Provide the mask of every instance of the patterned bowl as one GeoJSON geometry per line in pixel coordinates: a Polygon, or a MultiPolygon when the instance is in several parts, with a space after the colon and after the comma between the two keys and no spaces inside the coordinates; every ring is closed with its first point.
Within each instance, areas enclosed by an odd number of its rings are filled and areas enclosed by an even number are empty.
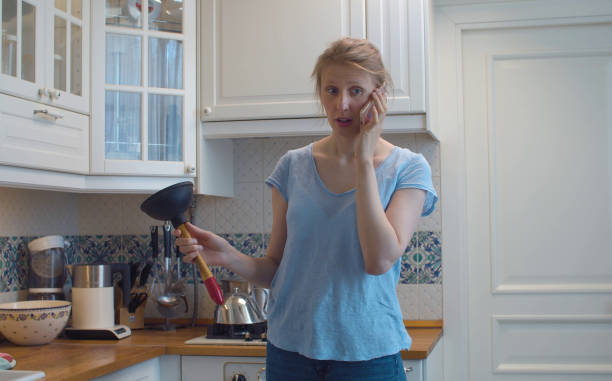
{"type": "Polygon", "coordinates": [[[0,331],[5,338],[16,345],[40,345],[49,343],[56,338],[65,326],[70,315],[71,307],[71,302],[59,300],[32,300],[0,304],[0,331]]]}

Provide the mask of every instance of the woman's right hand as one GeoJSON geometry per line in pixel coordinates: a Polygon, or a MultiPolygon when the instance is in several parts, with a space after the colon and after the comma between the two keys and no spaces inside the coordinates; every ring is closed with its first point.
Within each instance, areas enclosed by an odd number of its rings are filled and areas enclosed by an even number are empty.
{"type": "Polygon", "coordinates": [[[183,238],[182,233],[178,228],[173,231],[176,238],[175,245],[179,247],[179,251],[183,254],[183,262],[193,263],[197,255],[201,254],[206,263],[214,265],[226,266],[229,261],[229,257],[231,250],[231,245],[223,238],[211,232],[199,228],[188,222],[184,224],[192,238],[183,238]]]}

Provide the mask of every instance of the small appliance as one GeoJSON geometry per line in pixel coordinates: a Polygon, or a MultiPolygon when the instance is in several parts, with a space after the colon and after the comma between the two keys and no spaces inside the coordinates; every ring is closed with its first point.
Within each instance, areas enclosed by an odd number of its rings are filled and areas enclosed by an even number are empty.
{"type": "Polygon", "coordinates": [[[129,327],[122,325],[115,325],[114,318],[114,289],[112,281],[112,274],[119,272],[122,276],[123,305],[128,305],[130,300],[129,264],[76,264],[66,266],[69,270],[72,280],[72,327],[65,330],[66,335],[71,338],[86,339],[120,339],[128,336],[132,333],[129,327]]]}
{"type": "Polygon", "coordinates": [[[58,235],[42,236],[28,243],[28,248],[30,253],[29,262],[29,289],[28,300],[64,300],[65,298],[63,287],[66,279],[65,266],[66,261],[65,252],[65,242],[62,236],[58,235]]]}

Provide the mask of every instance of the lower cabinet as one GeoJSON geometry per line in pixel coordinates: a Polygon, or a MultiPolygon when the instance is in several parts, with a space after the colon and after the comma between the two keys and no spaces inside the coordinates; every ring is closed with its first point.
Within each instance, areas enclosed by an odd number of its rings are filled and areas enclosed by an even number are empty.
{"type": "MultiPolygon", "coordinates": [[[[265,358],[257,357],[232,357],[210,356],[181,356],[181,381],[232,381],[236,380],[249,381],[261,381],[265,380],[265,358]]],[[[420,360],[404,360],[403,363],[406,374],[406,381],[444,381],[442,354],[442,342],[440,341],[426,359],[420,360]]]]}
{"type": "Polygon", "coordinates": [[[236,379],[247,381],[254,381],[265,380],[265,358],[261,357],[231,357],[209,356],[182,356],[181,361],[181,365],[182,381],[232,381],[236,379]],[[238,378],[240,374],[245,378],[238,378]]]}
{"type": "Polygon", "coordinates": [[[180,356],[176,355],[165,355],[145,361],[106,375],[93,379],[93,381],[124,381],[128,380],[133,381],[181,381],[180,368],[180,356]]]}

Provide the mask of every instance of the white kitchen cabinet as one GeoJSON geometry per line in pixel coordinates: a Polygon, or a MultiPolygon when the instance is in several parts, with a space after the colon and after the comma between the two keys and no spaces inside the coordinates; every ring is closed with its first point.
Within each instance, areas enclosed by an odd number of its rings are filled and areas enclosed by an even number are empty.
{"type": "MultiPolygon", "coordinates": [[[[259,381],[256,375],[265,373],[265,358],[255,357],[232,357],[210,356],[181,356],[181,367],[182,381],[232,381],[232,377],[236,374],[241,374],[245,376],[247,381],[259,381]]],[[[444,381],[442,353],[442,340],[440,340],[426,359],[420,360],[404,360],[403,363],[406,374],[407,381],[444,381]]],[[[260,379],[264,380],[263,375],[260,379]]]]}
{"type": "Polygon", "coordinates": [[[395,132],[425,131],[426,127],[424,122],[426,85],[425,33],[426,25],[424,0],[321,0],[306,2],[298,0],[283,1],[259,0],[243,3],[206,0],[201,3],[201,45],[200,54],[201,86],[201,117],[205,137],[261,136],[315,134],[325,134],[329,129],[322,118],[322,109],[314,93],[314,84],[310,76],[318,55],[333,41],[343,36],[370,39],[380,50],[384,61],[393,78],[394,90],[390,97],[389,114],[404,114],[401,118],[390,119],[385,128],[395,132]],[[312,118],[308,120],[285,120],[288,118],[312,118]],[[409,119],[405,114],[421,114],[409,119]]]}
{"type": "Polygon", "coordinates": [[[89,113],[89,24],[90,4],[89,0],[44,1],[40,0],[2,0],[1,10],[2,18],[2,47],[0,51],[0,91],[30,100],[82,113],[89,113]]]}
{"type": "Polygon", "coordinates": [[[176,1],[171,0],[151,1],[106,0],[93,2],[92,35],[92,45],[96,47],[97,59],[92,59],[92,72],[97,74],[92,78],[92,109],[91,174],[118,175],[174,176],[196,177],[196,119],[196,5],[194,0],[176,1]]]}
{"type": "MultiPolygon", "coordinates": [[[[84,174],[89,172],[89,117],[85,115],[7,95],[0,94],[0,166],[5,165],[84,174]]],[[[7,178],[2,176],[4,182],[7,178]]]]}
{"type": "Polygon", "coordinates": [[[159,358],[153,358],[155,359],[148,360],[114,372],[94,379],[91,381],[121,381],[125,380],[152,381],[161,381],[160,376],[160,369],[159,358]]]}

